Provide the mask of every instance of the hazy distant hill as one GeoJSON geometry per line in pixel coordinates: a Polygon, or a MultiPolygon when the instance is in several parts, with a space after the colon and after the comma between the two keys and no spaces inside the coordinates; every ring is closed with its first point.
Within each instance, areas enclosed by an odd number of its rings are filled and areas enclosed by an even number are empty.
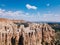
{"type": "Polygon", "coordinates": [[[60,31],[60,23],[48,23],[51,27],[57,31],[60,31]]]}

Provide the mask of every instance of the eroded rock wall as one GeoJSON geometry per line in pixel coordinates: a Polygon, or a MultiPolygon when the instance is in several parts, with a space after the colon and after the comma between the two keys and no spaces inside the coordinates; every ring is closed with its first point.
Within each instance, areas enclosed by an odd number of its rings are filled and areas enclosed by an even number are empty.
{"type": "Polygon", "coordinates": [[[48,24],[44,23],[45,24],[39,23],[41,24],[33,23],[29,24],[28,28],[27,26],[26,28],[23,24],[19,26],[18,25],[13,23],[14,22],[9,21],[5,22],[3,21],[1,22],[0,20],[0,45],[54,45],[54,39],[55,33],[54,29],[51,28],[48,24]]]}

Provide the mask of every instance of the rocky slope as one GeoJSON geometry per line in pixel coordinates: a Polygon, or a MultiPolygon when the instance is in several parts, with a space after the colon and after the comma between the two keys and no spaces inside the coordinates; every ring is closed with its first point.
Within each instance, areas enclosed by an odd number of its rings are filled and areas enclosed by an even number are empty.
{"type": "Polygon", "coordinates": [[[20,23],[21,22],[17,23],[19,22],[14,23],[12,20],[6,19],[0,19],[0,45],[56,45],[54,44],[55,38],[54,39],[55,34],[55,30],[51,28],[48,24],[44,23],[45,24],[39,23],[41,24],[33,23],[25,23],[27,22],[23,23],[22,22],[20,23]]]}

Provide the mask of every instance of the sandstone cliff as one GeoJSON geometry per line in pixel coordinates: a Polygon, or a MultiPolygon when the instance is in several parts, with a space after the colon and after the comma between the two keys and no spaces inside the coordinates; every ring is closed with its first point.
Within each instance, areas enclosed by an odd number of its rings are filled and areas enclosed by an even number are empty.
{"type": "MultiPolygon", "coordinates": [[[[55,45],[54,42],[55,40],[54,35],[55,37],[55,33],[54,29],[51,28],[48,24],[44,23],[36,24],[38,23],[28,23],[24,22],[26,23],[22,23],[18,22],[20,23],[17,22],[17,24],[12,21],[13,20],[5,19],[0,19],[0,45],[55,45]],[[26,25],[28,26],[25,26],[26,25]]],[[[16,21],[16,20],[15,19],[15,21],[16,21]]]]}

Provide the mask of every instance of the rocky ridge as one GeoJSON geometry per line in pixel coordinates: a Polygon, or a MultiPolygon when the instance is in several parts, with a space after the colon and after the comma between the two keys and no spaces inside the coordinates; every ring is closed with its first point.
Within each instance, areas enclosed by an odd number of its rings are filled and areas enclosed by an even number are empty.
{"type": "Polygon", "coordinates": [[[0,19],[0,45],[56,45],[54,44],[55,38],[54,39],[55,34],[55,30],[51,28],[48,24],[44,23],[36,24],[38,23],[30,23],[22,22],[24,23],[20,22],[18,24],[18,20],[17,22],[16,19],[14,23],[13,20],[5,19],[0,19]],[[26,26],[25,27],[25,25],[26,25],[26,26]]]}

